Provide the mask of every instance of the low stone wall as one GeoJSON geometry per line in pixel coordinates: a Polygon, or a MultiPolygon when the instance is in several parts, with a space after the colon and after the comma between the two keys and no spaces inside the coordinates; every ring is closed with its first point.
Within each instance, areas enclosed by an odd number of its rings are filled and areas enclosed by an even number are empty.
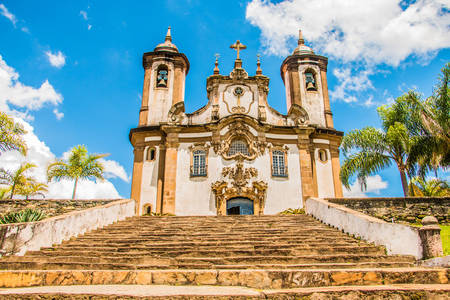
{"type": "Polygon", "coordinates": [[[419,229],[405,225],[386,222],[377,218],[369,216],[344,206],[329,202],[323,199],[313,198],[309,198],[306,202],[306,213],[311,215],[316,218],[329,225],[337,228],[349,234],[351,234],[378,245],[382,245],[386,247],[388,254],[395,254],[412,255],[420,260],[423,256],[422,242],[419,233],[419,229]]]}
{"type": "Polygon", "coordinates": [[[404,197],[402,198],[334,198],[324,199],[334,203],[343,205],[354,210],[356,210],[377,218],[382,219],[388,222],[411,223],[419,223],[426,216],[433,216],[437,218],[440,224],[445,224],[450,223],[450,197],[404,197]]]}
{"type": "Polygon", "coordinates": [[[11,199],[9,200],[0,200],[0,214],[4,214],[10,212],[16,212],[27,208],[36,209],[43,211],[47,217],[51,217],[64,214],[73,211],[77,211],[87,209],[93,207],[104,205],[121,199],[80,200],[60,199],[31,199],[27,200],[23,199],[11,199]]]}
{"type": "Polygon", "coordinates": [[[135,215],[135,201],[132,199],[125,199],[116,201],[100,206],[90,208],[83,210],[70,212],[62,215],[35,222],[0,225],[0,250],[2,255],[24,255],[26,251],[38,250],[42,247],[48,247],[54,244],[58,244],[73,237],[91,230],[111,224],[115,222],[135,215]]]}

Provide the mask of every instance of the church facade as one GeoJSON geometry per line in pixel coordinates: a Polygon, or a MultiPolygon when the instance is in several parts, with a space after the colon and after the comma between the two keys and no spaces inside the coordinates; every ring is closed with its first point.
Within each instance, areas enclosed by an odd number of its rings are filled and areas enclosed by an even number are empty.
{"type": "Polygon", "coordinates": [[[263,75],[258,58],[256,73],[252,77],[244,68],[238,53],[246,47],[238,41],[230,47],[238,52],[232,72],[228,75],[220,74],[217,61],[212,75],[207,78],[207,105],[192,113],[186,113],[184,105],[185,79],[189,70],[189,59],[173,45],[169,27],[164,43],[158,45],[153,51],[143,54],[144,82],[138,128],[131,129],[129,137],[134,149],[134,158],[131,197],[137,201],[137,214],[153,212],[180,215],[275,214],[289,208],[302,208],[307,197],[342,197],[342,187],[339,178],[339,147],[343,133],[334,129],[327,88],[327,58],[316,54],[305,44],[300,32],[297,48],[282,63],[280,69],[286,92],[287,115],[282,115],[267,103],[269,78],[263,75]]]}

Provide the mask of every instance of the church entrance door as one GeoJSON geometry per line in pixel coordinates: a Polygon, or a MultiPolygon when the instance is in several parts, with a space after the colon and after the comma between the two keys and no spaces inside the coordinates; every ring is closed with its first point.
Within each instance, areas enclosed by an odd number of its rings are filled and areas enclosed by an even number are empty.
{"type": "Polygon", "coordinates": [[[227,215],[253,215],[254,213],[254,206],[253,201],[247,198],[241,197],[237,197],[231,199],[227,201],[227,215]]]}

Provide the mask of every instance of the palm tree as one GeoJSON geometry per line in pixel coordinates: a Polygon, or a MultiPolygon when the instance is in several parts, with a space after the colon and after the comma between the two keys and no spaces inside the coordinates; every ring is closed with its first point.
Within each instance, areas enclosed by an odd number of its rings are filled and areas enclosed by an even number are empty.
{"type": "Polygon", "coordinates": [[[423,178],[428,171],[434,170],[436,172],[438,168],[447,168],[450,163],[450,90],[449,86],[450,74],[450,63],[447,63],[442,70],[439,81],[434,90],[433,95],[424,101],[417,95],[410,97],[409,102],[411,108],[419,117],[418,127],[419,131],[419,140],[417,144],[411,151],[411,159],[410,163],[419,163],[419,173],[423,178]]]}
{"type": "Polygon", "coordinates": [[[425,196],[429,197],[436,196],[450,196],[450,188],[447,182],[437,178],[433,178],[426,180],[420,177],[413,177],[409,185],[410,193],[413,196],[425,196]]]}
{"type": "Polygon", "coordinates": [[[363,191],[367,188],[366,180],[368,176],[375,174],[394,163],[397,167],[400,174],[404,195],[408,196],[408,185],[407,174],[411,177],[415,170],[415,165],[409,164],[409,154],[417,139],[414,133],[409,129],[409,125],[414,123],[416,119],[405,104],[407,98],[407,94],[396,99],[394,103],[390,106],[385,105],[378,108],[377,110],[382,122],[382,129],[377,129],[373,127],[369,127],[353,130],[343,137],[342,148],[345,160],[340,172],[340,178],[344,186],[348,189],[350,188],[349,180],[355,173],[363,191]]]}
{"type": "Polygon", "coordinates": [[[17,170],[13,172],[8,170],[0,169],[0,184],[9,185],[11,189],[10,199],[12,199],[17,189],[21,186],[26,185],[30,181],[34,181],[34,179],[26,175],[26,172],[36,166],[35,164],[27,163],[23,163],[17,170]]]}
{"type": "Polygon", "coordinates": [[[45,198],[45,196],[43,192],[47,192],[48,191],[48,187],[46,184],[37,182],[34,180],[29,180],[29,181],[24,184],[25,185],[20,185],[17,189],[17,194],[27,197],[26,198],[27,201],[30,196],[36,195],[40,195],[45,198]]]}
{"type": "Polygon", "coordinates": [[[86,179],[91,180],[98,179],[103,180],[104,167],[98,160],[108,155],[109,154],[88,154],[86,147],[83,145],[78,145],[72,149],[67,162],[60,160],[53,163],[48,167],[47,174],[48,180],[49,182],[54,179],[58,181],[62,179],[67,179],[74,180],[74,185],[72,199],[75,199],[77,184],[80,179],[86,179]]]}
{"type": "Polygon", "coordinates": [[[25,155],[26,155],[27,150],[25,142],[23,139],[22,135],[26,133],[23,127],[19,124],[15,123],[13,119],[9,117],[6,113],[0,111],[0,154],[5,151],[12,150],[16,150],[25,155]]]}

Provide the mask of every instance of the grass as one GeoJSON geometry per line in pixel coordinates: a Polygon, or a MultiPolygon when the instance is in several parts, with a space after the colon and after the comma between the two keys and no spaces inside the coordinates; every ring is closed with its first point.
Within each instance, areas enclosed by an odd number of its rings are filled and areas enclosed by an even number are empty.
{"type": "Polygon", "coordinates": [[[440,225],[441,229],[441,236],[443,247],[444,256],[450,255],[450,225],[440,225]]]}

